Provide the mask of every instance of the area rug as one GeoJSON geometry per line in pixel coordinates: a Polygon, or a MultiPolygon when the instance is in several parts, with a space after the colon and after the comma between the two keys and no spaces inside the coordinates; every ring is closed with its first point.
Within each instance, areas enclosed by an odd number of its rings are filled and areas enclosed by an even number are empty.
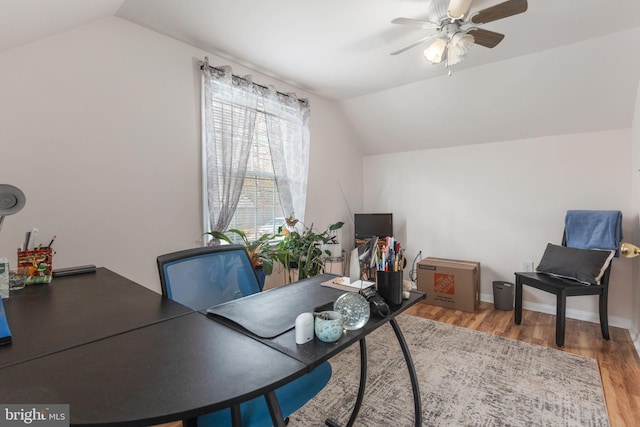
{"type": "MultiPolygon", "coordinates": [[[[407,315],[400,315],[398,320],[411,352],[419,379],[422,401],[423,426],[610,426],[598,366],[595,360],[561,351],[407,315]]],[[[356,426],[414,426],[413,402],[409,377],[401,351],[390,325],[385,325],[367,337],[368,373],[366,393],[356,426]]],[[[334,372],[329,383],[318,396],[290,417],[290,427],[322,426],[327,417],[345,425],[355,402],[359,378],[359,346],[355,344],[330,360],[334,372]]]]}

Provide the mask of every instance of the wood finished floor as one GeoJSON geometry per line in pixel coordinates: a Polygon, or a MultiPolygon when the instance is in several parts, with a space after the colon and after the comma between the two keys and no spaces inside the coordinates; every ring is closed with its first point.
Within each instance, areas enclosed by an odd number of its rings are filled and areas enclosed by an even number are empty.
{"type": "MultiPolygon", "coordinates": [[[[633,427],[640,426],[640,360],[627,330],[619,328],[610,327],[610,341],[602,340],[599,324],[589,322],[567,319],[565,347],[560,350],[596,359],[599,365],[611,427],[633,427]]],[[[513,311],[494,310],[493,304],[483,302],[474,314],[420,303],[409,309],[407,314],[451,324],[551,348],[558,349],[555,344],[555,316],[532,311],[524,310],[521,325],[513,324],[513,311]]],[[[180,427],[182,423],[171,423],[161,425],[165,427],[180,427]]]]}

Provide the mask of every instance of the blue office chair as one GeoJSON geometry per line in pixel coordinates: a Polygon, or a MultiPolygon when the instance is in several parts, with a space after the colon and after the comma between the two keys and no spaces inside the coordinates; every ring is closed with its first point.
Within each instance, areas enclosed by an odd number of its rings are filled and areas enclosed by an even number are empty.
{"type": "MultiPolygon", "coordinates": [[[[259,282],[247,252],[242,245],[221,245],[195,248],[162,255],[157,258],[162,291],[162,295],[196,310],[203,310],[215,305],[260,292],[259,282]]],[[[300,408],[324,388],[332,375],[331,364],[325,362],[311,372],[277,389],[276,394],[283,416],[287,417],[300,408]]],[[[264,397],[259,397],[240,404],[240,413],[243,426],[272,426],[272,420],[264,397]]],[[[184,420],[183,425],[207,427],[231,426],[231,409],[225,409],[198,417],[197,420],[184,420]]]]}

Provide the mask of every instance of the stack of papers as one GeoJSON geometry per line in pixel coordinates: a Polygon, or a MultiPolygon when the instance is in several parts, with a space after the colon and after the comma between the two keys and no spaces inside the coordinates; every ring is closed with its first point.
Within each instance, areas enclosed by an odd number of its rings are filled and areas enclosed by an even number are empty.
{"type": "Polygon", "coordinates": [[[368,281],[359,280],[352,282],[349,277],[339,277],[326,282],[322,282],[321,285],[341,290],[353,292],[357,292],[362,289],[365,289],[376,284],[368,281]]]}

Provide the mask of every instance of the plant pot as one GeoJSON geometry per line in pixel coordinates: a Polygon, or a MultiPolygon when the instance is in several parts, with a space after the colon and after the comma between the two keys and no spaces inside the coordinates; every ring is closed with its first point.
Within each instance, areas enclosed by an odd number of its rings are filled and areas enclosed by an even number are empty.
{"type": "Polygon", "coordinates": [[[341,243],[325,243],[321,245],[321,249],[324,255],[326,255],[326,251],[327,251],[331,254],[326,256],[331,257],[333,258],[342,256],[342,247],[341,243]]]}

